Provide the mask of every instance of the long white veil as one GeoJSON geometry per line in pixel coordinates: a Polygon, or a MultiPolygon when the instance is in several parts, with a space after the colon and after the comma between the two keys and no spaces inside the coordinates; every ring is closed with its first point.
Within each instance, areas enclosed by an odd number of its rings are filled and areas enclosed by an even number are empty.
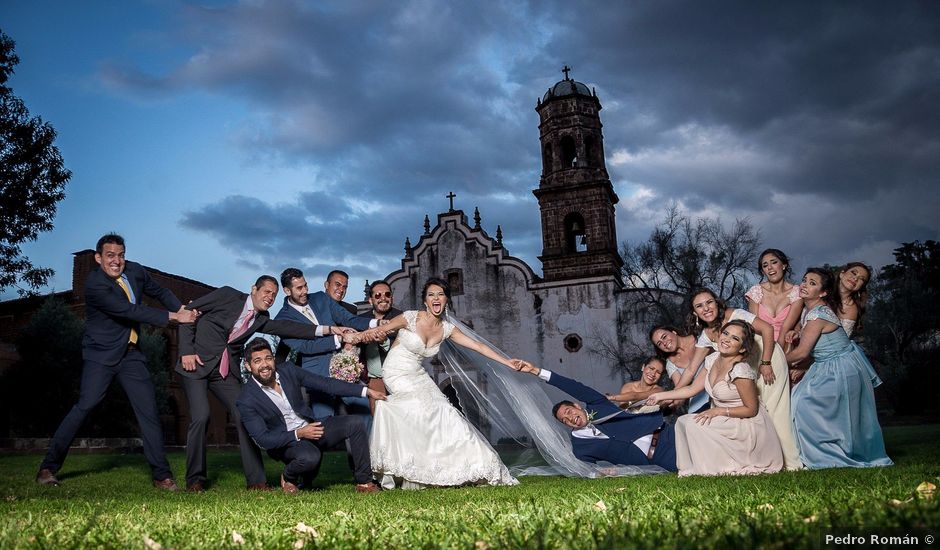
{"type": "MultiPolygon", "coordinates": [[[[446,371],[451,376],[461,407],[465,414],[489,440],[514,475],[562,475],[576,477],[622,476],[661,473],[666,471],[658,466],[630,466],[606,464],[593,464],[581,461],[574,456],[570,441],[570,430],[553,417],[551,410],[555,402],[546,391],[546,384],[537,377],[514,371],[477,353],[446,340],[441,346],[438,356],[446,371]]],[[[448,313],[446,319],[468,337],[489,347],[505,357],[509,357],[470,328],[448,313]]]]}

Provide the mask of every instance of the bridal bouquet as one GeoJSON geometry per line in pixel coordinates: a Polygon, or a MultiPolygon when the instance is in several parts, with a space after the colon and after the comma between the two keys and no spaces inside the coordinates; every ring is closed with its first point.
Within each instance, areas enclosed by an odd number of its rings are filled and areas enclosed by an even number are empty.
{"type": "Polygon", "coordinates": [[[329,374],[333,378],[348,382],[355,382],[359,380],[364,368],[363,364],[359,360],[359,351],[356,347],[353,351],[345,350],[334,354],[329,363],[329,374]]]}

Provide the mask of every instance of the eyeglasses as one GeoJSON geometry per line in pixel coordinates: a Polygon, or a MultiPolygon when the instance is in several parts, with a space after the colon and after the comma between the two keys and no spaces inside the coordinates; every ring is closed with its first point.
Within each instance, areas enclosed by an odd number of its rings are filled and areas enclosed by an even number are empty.
{"type": "Polygon", "coordinates": [[[373,299],[374,298],[380,298],[382,297],[389,298],[393,297],[391,292],[376,292],[372,294],[373,299]]]}

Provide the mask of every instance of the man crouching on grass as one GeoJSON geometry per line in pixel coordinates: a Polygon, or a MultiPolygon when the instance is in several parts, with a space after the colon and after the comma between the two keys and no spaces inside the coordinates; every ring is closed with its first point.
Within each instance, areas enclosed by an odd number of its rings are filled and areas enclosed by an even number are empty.
{"type": "Polygon", "coordinates": [[[269,344],[263,338],[255,338],[246,345],[247,359],[252,378],[244,387],[236,403],[246,430],[253,440],[272,457],[286,464],[280,481],[285,493],[298,493],[301,482],[307,485],[317,475],[322,457],[322,452],[347,439],[352,456],[357,492],[377,492],[381,489],[373,482],[367,435],[361,418],[355,415],[326,417],[314,421],[311,407],[304,400],[301,387],[343,397],[367,397],[378,400],[385,400],[385,394],[361,385],[315,375],[289,363],[282,363],[276,366],[269,344]]]}

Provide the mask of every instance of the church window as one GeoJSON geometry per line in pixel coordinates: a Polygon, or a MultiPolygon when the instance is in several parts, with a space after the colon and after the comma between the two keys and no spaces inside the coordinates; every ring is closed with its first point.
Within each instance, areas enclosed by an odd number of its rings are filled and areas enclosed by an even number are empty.
{"type": "Polygon", "coordinates": [[[593,137],[587,136],[584,141],[584,156],[582,166],[589,166],[595,164],[595,143],[593,137]]]}
{"type": "Polygon", "coordinates": [[[561,139],[562,165],[563,168],[572,168],[578,166],[578,161],[574,137],[566,136],[561,139]]]}
{"type": "Polygon", "coordinates": [[[543,173],[547,174],[552,172],[552,159],[551,144],[546,142],[543,147],[543,173]]]}
{"type": "Polygon", "coordinates": [[[587,243],[584,218],[578,213],[571,213],[566,216],[564,223],[566,253],[575,253],[587,251],[587,243]]]}
{"type": "Polygon", "coordinates": [[[569,352],[573,353],[579,351],[583,345],[582,338],[577,334],[570,334],[565,336],[563,340],[565,349],[569,352]]]}
{"type": "Polygon", "coordinates": [[[460,295],[464,294],[462,271],[462,269],[456,268],[444,271],[444,278],[447,282],[452,296],[460,295]]]}

